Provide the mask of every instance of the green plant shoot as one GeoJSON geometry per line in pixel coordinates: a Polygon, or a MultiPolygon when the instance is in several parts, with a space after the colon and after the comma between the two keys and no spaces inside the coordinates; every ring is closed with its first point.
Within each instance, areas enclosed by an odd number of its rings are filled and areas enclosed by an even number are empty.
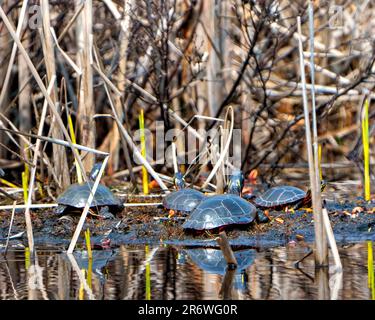
{"type": "MultiPolygon", "coordinates": [[[[146,145],[145,140],[144,121],[144,113],[142,108],[139,117],[139,121],[141,140],[141,152],[142,156],[146,159],[146,145]]],[[[142,166],[142,173],[143,189],[143,193],[147,195],[149,193],[148,182],[148,173],[146,168],[144,167],[146,166],[142,166]]]]}
{"type": "Polygon", "coordinates": [[[362,122],[362,138],[364,157],[364,193],[365,199],[366,201],[370,201],[370,183],[369,150],[369,116],[368,112],[369,108],[369,101],[367,98],[364,105],[364,110],[362,122]]]}

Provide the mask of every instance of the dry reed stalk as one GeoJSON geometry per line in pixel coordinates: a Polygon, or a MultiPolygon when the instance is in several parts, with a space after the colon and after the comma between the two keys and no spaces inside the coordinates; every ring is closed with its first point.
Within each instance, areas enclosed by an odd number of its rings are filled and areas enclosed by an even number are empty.
{"type": "MultiPolygon", "coordinates": [[[[54,44],[51,33],[49,2],[48,0],[40,0],[43,25],[41,32],[41,39],[45,64],[47,73],[47,79],[48,83],[53,83],[53,88],[50,97],[55,106],[58,113],[60,113],[60,105],[57,103],[58,99],[57,85],[52,79],[56,74],[56,66],[54,44]]],[[[55,144],[53,146],[53,157],[54,169],[59,180],[58,189],[60,191],[65,190],[70,184],[70,178],[67,157],[65,148],[55,144]]],[[[53,115],[53,111],[49,111],[52,118],[51,129],[52,127],[52,137],[58,139],[62,139],[63,136],[59,127],[53,115]]]]}
{"type": "Polygon", "coordinates": [[[230,126],[228,135],[228,139],[225,146],[223,148],[219,158],[217,162],[202,186],[202,189],[205,188],[215,175],[217,171],[221,166],[226,156],[229,151],[229,147],[232,139],[234,126],[234,112],[232,106],[228,106],[225,118],[225,122],[229,121],[227,117],[230,117],[230,126]]]}
{"type": "MultiPolygon", "coordinates": [[[[135,156],[140,163],[146,168],[149,173],[157,182],[164,192],[170,192],[158,175],[151,166],[149,162],[142,155],[132,140],[132,139],[125,128],[120,120],[110,94],[106,82],[104,86],[107,96],[114,118],[119,129],[121,133],[129,147],[133,152],[133,156],[135,156]]],[[[99,60],[97,55],[95,51],[94,52],[95,57],[97,64],[99,60]]],[[[98,65],[99,70],[100,66],[98,65]]]]}
{"type": "MultiPolygon", "coordinates": [[[[78,115],[78,122],[80,137],[80,143],[91,148],[95,148],[95,136],[96,134],[95,125],[92,121],[95,111],[95,107],[93,90],[92,51],[93,42],[92,23],[93,15],[92,0],[86,0],[84,6],[83,10],[77,19],[77,44],[79,61],[78,65],[82,71],[82,76],[80,79],[80,85],[78,115]]],[[[95,155],[90,152],[83,161],[84,167],[86,171],[90,170],[94,164],[95,160],[95,155]]],[[[82,1],[80,0],[76,0],[76,7],[80,5],[82,1]]]]}
{"type": "Polygon", "coordinates": [[[211,116],[215,116],[219,109],[221,102],[224,100],[225,86],[224,80],[222,74],[222,69],[224,68],[225,54],[226,50],[224,44],[224,35],[226,34],[222,27],[222,22],[224,15],[223,8],[225,1],[207,1],[209,7],[207,9],[207,22],[202,21],[202,24],[208,24],[209,26],[208,30],[211,30],[213,34],[208,38],[209,61],[207,67],[207,76],[209,80],[207,83],[209,108],[211,116]]]}
{"type": "MultiPolygon", "coordinates": [[[[28,206],[31,209],[40,209],[49,208],[53,208],[58,206],[58,204],[32,204],[28,206]]],[[[17,206],[9,205],[2,205],[1,207],[0,205],[0,210],[12,210],[14,206],[15,209],[26,209],[27,207],[27,205],[15,205],[17,206]]]]}
{"type": "MultiPolygon", "coordinates": [[[[2,87],[0,95],[0,109],[2,105],[3,106],[6,95],[7,92],[9,88],[8,87],[12,69],[13,68],[17,50],[17,46],[14,42],[12,49],[12,50],[5,75],[4,79],[2,82],[2,87]]],[[[29,0],[24,0],[22,4],[21,11],[20,11],[18,23],[16,33],[18,37],[20,36],[22,29],[24,26],[24,20],[26,12],[28,1],[29,0]]]]}
{"type": "MultiPolygon", "coordinates": [[[[305,129],[307,149],[309,168],[309,172],[311,188],[313,207],[314,222],[315,238],[315,245],[316,249],[315,254],[315,260],[316,266],[323,266],[327,265],[328,254],[328,250],[327,243],[325,239],[325,236],[321,212],[317,211],[319,207],[319,204],[317,204],[317,189],[315,172],[314,163],[314,158],[311,139],[311,134],[309,114],[308,105],[306,85],[305,68],[304,70],[303,56],[302,37],[299,37],[298,40],[300,60],[300,67],[301,79],[303,91],[303,101],[305,121],[305,129]]],[[[298,15],[297,19],[298,29],[298,34],[301,35],[301,19],[298,15]]]]}
{"type": "MultiPolygon", "coordinates": [[[[39,156],[41,140],[38,139],[35,147],[33,160],[33,164],[30,175],[29,182],[28,191],[29,189],[28,196],[25,211],[25,216],[27,223],[27,231],[30,253],[32,256],[34,252],[34,242],[30,212],[30,206],[32,203],[34,184],[37,167],[38,156],[39,156]]],[[[47,102],[45,99],[43,106],[42,114],[40,120],[38,131],[38,135],[42,135],[44,126],[47,112],[47,102]]],[[[53,89],[55,85],[56,76],[53,74],[51,78],[51,81],[49,85],[47,90],[48,94],[52,93],[53,89]]]]}
{"type": "MultiPolygon", "coordinates": [[[[129,37],[130,33],[126,31],[130,29],[130,11],[134,4],[134,0],[124,0],[123,18],[121,21],[121,25],[123,28],[120,35],[120,49],[119,66],[117,74],[117,85],[120,92],[124,94],[126,87],[126,81],[127,59],[127,54],[129,42],[129,37]]],[[[119,167],[120,142],[120,133],[118,128],[116,124],[114,123],[111,134],[114,138],[110,140],[110,153],[109,168],[111,168],[111,171],[117,171],[119,167]]],[[[120,119],[123,119],[123,107],[122,102],[120,97],[116,96],[114,102],[117,113],[120,119]]],[[[131,161],[127,161],[127,165],[131,171],[132,168],[131,161]]],[[[125,148],[124,152],[128,154],[127,144],[124,144],[125,148]]]]}
{"type": "Polygon", "coordinates": [[[81,168],[85,181],[87,181],[87,177],[85,171],[84,171],[82,162],[80,158],[76,153],[68,132],[64,125],[64,124],[51,98],[50,97],[44,84],[26,51],[21,42],[19,38],[16,34],[12,25],[1,6],[0,7],[0,15],[5,25],[16,44],[20,52],[23,56],[28,66],[40,89],[46,99],[47,99],[49,107],[50,107],[66,139],[67,139],[67,143],[72,150],[73,154],[75,158],[78,162],[81,168]]]}
{"type": "Polygon", "coordinates": [[[224,257],[227,263],[227,265],[231,265],[237,267],[238,265],[238,263],[230,245],[227,237],[225,231],[221,231],[216,239],[220,247],[224,257]]]}

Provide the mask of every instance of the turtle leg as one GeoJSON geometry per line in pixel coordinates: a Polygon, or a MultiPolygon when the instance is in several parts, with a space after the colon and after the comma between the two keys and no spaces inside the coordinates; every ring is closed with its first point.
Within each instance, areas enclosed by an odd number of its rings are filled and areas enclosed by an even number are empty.
{"type": "Polygon", "coordinates": [[[258,223],[265,223],[269,222],[270,219],[269,218],[262,210],[258,210],[257,213],[257,219],[258,223]]]}
{"type": "Polygon", "coordinates": [[[108,206],[104,206],[99,210],[99,214],[101,218],[106,219],[113,219],[115,218],[113,214],[109,211],[109,207],[108,206]]]}
{"type": "Polygon", "coordinates": [[[66,205],[61,205],[61,204],[57,206],[54,211],[55,213],[60,215],[61,214],[64,212],[67,207],[66,205]]]}

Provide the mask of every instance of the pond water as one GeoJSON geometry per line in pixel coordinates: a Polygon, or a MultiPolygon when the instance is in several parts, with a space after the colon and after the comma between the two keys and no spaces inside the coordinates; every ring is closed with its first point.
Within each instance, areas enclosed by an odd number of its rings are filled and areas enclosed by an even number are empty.
{"type": "Polygon", "coordinates": [[[86,252],[77,252],[72,257],[58,250],[37,249],[37,260],[34,264],[30,263],[28,252],[23,249],[8,252],[7,259],[0,255],[0,299],[151,299],[191,299],[195,300],[212,299],[375,299],[372,248],[372,241],[339,247],[344,271],[337,274],[332,267],[315,271],[312,255],[303,260],[296,269],[295,262],[303,258],[311,250],[306,243],[291,243],[285,247],[262,249],[244,248],[235,252],[239,267],[234,271],[225,272],[226,267],[221,252],[213,248],[182,248],[171,246],[122,246],[115,250],[107,250],[93,251],[93,261],[89,263],[86,252]]]}

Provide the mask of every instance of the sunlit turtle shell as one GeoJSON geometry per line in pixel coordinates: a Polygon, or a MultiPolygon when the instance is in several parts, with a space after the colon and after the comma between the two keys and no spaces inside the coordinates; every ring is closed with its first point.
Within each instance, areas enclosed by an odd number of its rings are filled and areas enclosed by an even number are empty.
{"type": "MultiPolygon", "coordinates": [[[[68,187],[57,199],[58,204],[78,208],[83,208],[85,205],[92,189],[94,184],[93,182],[87,182],[89,183],[75,184],[68,187]]],[[[119,208],[122,207],[120,200],[116,198],[113,194],[105,185],[99,184],[96,190],[94,198],[91,204],[91,207],[97,207],[104,206],[115,207],[119,208]]]]}
{"type": "Polygon", "coordinates": [[[282,206],[295,204],[302,200],[306,197],[306,192],[298,188],[291,186],[278,186],[269,189],[264,193],[255,199],[255,204],[260,207],[268,208],[282,206]]]}
{"type": "Polygon", "coordinates": [[[170,209],[179,211],[190,212],[193,210],[206,198],[204,194],[196,190],[187,188],[188,189],[182,189],[171,193],[166,196],[163,200],[163,205],[166,209],[170,209]]]}
{"type": "Polygon", "coordinates": [[[187,221],[181,226],[185,229],[204,230],[209,230],[230,225],[249,224],[255,219],[257,212],[255,206],[238,196],[231,194],[227,194],[225,195],[218,195],[210,197],[200,203],[191,214],[187,221]]]}

